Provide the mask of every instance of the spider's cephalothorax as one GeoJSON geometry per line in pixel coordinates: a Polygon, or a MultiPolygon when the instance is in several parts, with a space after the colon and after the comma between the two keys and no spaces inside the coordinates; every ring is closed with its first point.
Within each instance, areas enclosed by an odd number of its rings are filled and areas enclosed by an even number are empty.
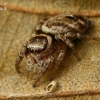
{"type": "Polygon", "coordinates": [[[21,72],[20,68],[21,70],[20,64],[22,60],[24,57],[25,56],[26,56],[27,62],[27,66],[26,68],[28,72],[32,72],[36,74],[36,79],[35,77],[34,85],[38,84],[37,83],[46,72],[49,68],[53,67],[53,70],[55,72],[54,70],[57,69],[60,63],[64,57],[65,53],[65,49],[66,47],[65,43],[62,42],[64,41],[58,41],[54,39],[50,36],[49,35],[41,34],[40,35],[34,34],[31,38],[27,43],[23,45],[16,60],[15,67],[16,65],[16,70],[18,73],[22,73],[21,72]]]}

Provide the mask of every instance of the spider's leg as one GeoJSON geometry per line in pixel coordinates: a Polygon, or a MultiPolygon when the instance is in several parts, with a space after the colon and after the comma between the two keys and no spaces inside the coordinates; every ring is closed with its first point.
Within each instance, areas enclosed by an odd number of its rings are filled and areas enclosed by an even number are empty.
{"type": "Polygon", "coordinates": [[[100,37],[93,37],[86,35],[82,34],[84,35],[81,35],[77,33],[77,38],[86,39],[91,40],[95,40],[100,41],[100,37]]]}
{"type": "Polygon", "coordinates": [[[64,35],[60,35],[58,34],[54,37],[57,39],[61,39],[61,40],[66,42],[66,43],[73,51],[74,56],[78,59],[77,60],[81,61],[80,60],[80,58],[76,50],[75,51],[75,46],[74,45],[70,39],[67,39],[70,37],[74,39],[76,38],[76,34],[74,33],[68,32],[70,33],[66,33],[64,37],[64,35]]]}
{"type": "Polygon", "coordinates": [[[27,48],[26,49],[27,43],[26,43],[22,45],[22,48],[21,48],[16,60],[15,64],[16,70],[19,74],[20,72],[20,64],[22,60],[25,55],[27,48]]]}
{"type": "Polygon", "coordinates": [[[36,31],[40,31],[41,29],[41,27],[46,20],[48,20],[48,18],[45,18],[40,22],[39,23],[36,27],[36,31]]]}
{"type": "Polygon", "coordinates": [[[51,77],[51,81],[52,79],[52,77],[55,76],[55,73],[63,59],[65,55],[65,51],[64,50],[60,50],[56,60],[55,59],[55,63],[53,71],[51,77]]]}
{"type": "Polygon", "coordinates": [[[41,78],[47,71],[51,66],[52,68],[52,66],[54,62],[54,57],[52,56],[45,61],[43,61],[43,63],[39,72],[37,73],[37,77],[36,77],[34,82],[33,85],[33,86],[37,86],[36,85],[41,78]]]}
{"type": "Polygon", "coordinates": [[[80,61],[81,60],[76,50],[75,51],[75,47],[73,43],[71,43],[73,42],[68,39],[66,39],[66,43],[72,50],[74,55],[77,59],[78,60],[80,61]]]}
{"type": "Polygon", "coordinates": [[[74,33],[70,32],[66,34],[66,38],[70,38],[69,37],[74,38],[78,38],[81,39],[79,38],[83,39],[96,40],[100,41],[100,37],[93,37],[86,35],[78,33],[74,33]]]}

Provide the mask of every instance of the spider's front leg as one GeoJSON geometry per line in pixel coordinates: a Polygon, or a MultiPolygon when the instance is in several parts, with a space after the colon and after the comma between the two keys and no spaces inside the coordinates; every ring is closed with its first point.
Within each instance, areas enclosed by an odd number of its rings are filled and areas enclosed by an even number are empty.
{"type": "Polygon", "coordinates": [[[38,82],[45,73],[46,73],[49,68],[53,66],[54,62],[54,58],[55,57],[51,56],[49,58],[44,61],[44,59],[40,70],[39,72],[38,72],[34,82],[33,85],[34,88],[36,86],[38,82]]]}
{"type": "Polygon", "coordinates": [[[21,48],[17,58],[15,64],[16,70],[18,73],[22,73],[20,71],[20,64],[25,55],[27,48],[27,43],[26,43],[22,45],[22,48],[21,48]]]}
{"type": "Polygon", "coordinates": [[[55,63],[52,73],[53,74],[49,77],[51,77],[50,79],[51,81],[53,77],[54,77],[57,70],[59,66],[64,58],[65,54],[65,50],[60,50],[58,54],[56,60],[55,58],[55,63]]]}

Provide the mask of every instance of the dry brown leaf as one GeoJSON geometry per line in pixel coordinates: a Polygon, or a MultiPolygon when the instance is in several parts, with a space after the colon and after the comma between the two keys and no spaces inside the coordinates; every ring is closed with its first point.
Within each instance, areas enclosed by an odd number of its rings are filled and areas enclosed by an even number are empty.
{"type": "MultiPolygon", "coordinates": [[[[0,99],[7,98],[11,99],[22,98],[26,100],[33,98],[45,98],[47,97],[52,99],[52,97],[63,97],[58,99],[61,100],[65,99],[72,100],[77,100],[88,99],[92,100],[96,99],[99,100],[100,94],[99,96],[100,90],[100,41],[86,40],[80,40],[76,42],[76,48],[81,58],[81,62],[77,61],[73,55],[69,54],[69,49],[64,60],[56,74],[55,79],[59,85],[56,92],[55,93],[47,94],[43,94],[45,93],[45,89],[44,89],[50,82],[48,78],[48,74],[40,81],[39,85],[35,88],[32,87],[32,84],[33,80],[28,80],[27,77],[23,76],[17,74],[14,65],[16,57],[21,46],[25,41],[29,39],[37,23],[46,16],[34,14],[30,14],[27,9],[27,13],[22,12],[24,10],[19,10],[20,12],[16,12],[16,8],[29,9],[33,10],[33,8],[36,9],[36,13],[39,12],[51,14],[57,13],[70,12],[79,12],[81,15],[81,12],[85,12],[85,14],[93,11],[98,12],[100,11],[96,9],[99,9],[99,0],[88,1],[85,5],[86,0],[82,0],[85,2],[78,0],[77,1],[73,0],[68,3],[68,1],[64,0],[60,1],[60,0],[50,0],[53,2],[48,4],[48,0],[43,4],[43,0],[40,0],[41,2],[38,0],[35,0],[31,2],[31,0],[23,0],[21,3],[21,0],[6,0],[8,9],[6,10],[1,10],[0,13],[0,99]],[[10,6],[11,6],[15,11],[8,10],[10,6]],[[36,2],[34,4],[35,6],[32,5],[32,2],[36,2]],[[96,94],[94,95],[89,95],[87,94],[96,94]],[[52,6],[56,5],[56,7],[55,8],[52,6]],[[27,6],[30,4],[32,6],[27,6]],[[43,5],[43,8],[42,7],[41,5],[43,5]],[[48,6],[46,4],[47,2],[48,6]],[[75,96],[78,95],[80,96],[75,96]]],[[[91,36],[100,37],[99,28],[100,30],[100,18],[91,18],[92,21],[94,25],[94,27],[89,29],[89,30],[85,33],[90,35],[91,36]]],[[[0,1],[4,3],[4,0],[0,1]]],[[[32,12],[35,13],[35,11],[32,12]]]]}
{"type": "Polygon", "coordinates": [[[100,1],[98,0],[81,0],[83,1],[79,0],[69,0],[71,1],[67,0],[8,0],[4,1],[6,0],[1,0],[1,4],[5,2],[6,4],[7,9],[18,11],[28,12],[29,13],[44,14],[49,14],[54,15],[63,13],[67,13],[80,14],[86,16],[92,16],[90,17],[96,16],[100,16],[100,3],[99,3],[100,1]]]}

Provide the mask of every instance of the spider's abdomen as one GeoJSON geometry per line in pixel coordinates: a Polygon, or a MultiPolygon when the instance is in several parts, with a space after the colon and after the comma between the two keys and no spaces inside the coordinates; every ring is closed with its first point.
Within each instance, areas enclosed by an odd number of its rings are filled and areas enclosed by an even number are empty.
{"type": "Polygon", "coordinates": [[[53,17],[46,21],[45,21],[41,27],[41,29],[44,33],[55,34],[63,33],[72,32],[74,31],[75,32],[83,33],[85,29],[89,26],[89,24],[88,19],[87,21],[84,17],[73,15],[58,15],[60,16],[53,17]]]}

